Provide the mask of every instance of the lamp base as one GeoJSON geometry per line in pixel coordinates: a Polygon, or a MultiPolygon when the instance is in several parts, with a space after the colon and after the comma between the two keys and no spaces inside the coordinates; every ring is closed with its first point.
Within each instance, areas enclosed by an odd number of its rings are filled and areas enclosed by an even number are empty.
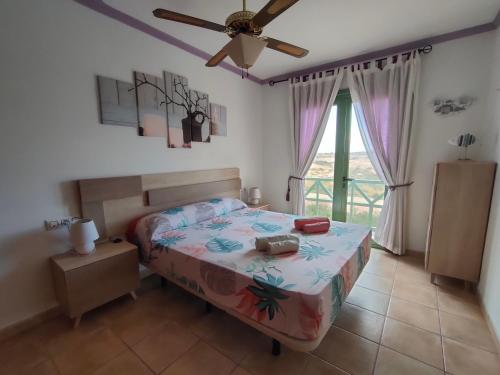
{"type": "Polygon", "coordinates": [[[78,254],[85,255],[91,254],[95,249],[95,244],[94,242],[90,242],[90,243],[83,244],[76,246],[75,245],[75,250],[78,254]]]}

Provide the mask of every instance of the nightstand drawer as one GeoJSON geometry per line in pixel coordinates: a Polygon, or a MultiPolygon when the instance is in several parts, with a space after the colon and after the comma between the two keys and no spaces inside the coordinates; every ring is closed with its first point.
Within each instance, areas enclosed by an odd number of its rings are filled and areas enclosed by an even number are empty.
{"type": "Polygon", "coordinates": [[[71,270],[66,273],[66,284],[68,300],[68,316],[74,317],[112,300],[138,288],[139,284],[139,279],[138,256],[136,251],[130,251],[101,261],[71,270]]]}

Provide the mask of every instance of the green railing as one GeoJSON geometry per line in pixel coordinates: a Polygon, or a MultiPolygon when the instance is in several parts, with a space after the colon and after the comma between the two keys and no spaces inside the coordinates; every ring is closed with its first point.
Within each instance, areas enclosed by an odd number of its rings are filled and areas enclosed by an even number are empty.
{"type": "MultiPolygon", "coordinates": [[[[385,195],[385,186],[383,182],[378,180],[353,179],[349,181],[347,199],[347,222],[363,224],[375,228],[382,208],[385,195]]],[[[333,200],[333,179],[329,178],[305,178],[305,190],[306,212],[307,216],[327,216],[332,217],[333,200]]]]}

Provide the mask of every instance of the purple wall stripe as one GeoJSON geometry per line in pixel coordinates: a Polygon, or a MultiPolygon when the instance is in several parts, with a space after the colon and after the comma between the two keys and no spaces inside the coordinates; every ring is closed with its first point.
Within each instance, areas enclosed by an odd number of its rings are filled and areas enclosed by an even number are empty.
{"type": "MultiPolygon", "coordinates": [[[[108,5],[102,0],[73,0],[78,3],[106,16],[107,16],[156,38],[179,48],[200,58],[205,61],[209,59],[212,55],[183,41],[153,27],[108,5]]],[[[241,70],[238,68],[226,62],[222,62],[219,66],[224,69],[241,76],[241,70]]],[[[248,75],[248,79],[259,84],[266,83],[254,75],[248,75]]]]}
{"type": "Polygon", "coordinates": [[[328,63],[308,68],[302,70],[294,71],[282,74],[265,79],[264,81],[268,82],[272,80],[276,81],[309,74],[321,71],[328,70],[348,65],[365,62],[371,60],[412,50],[423,47],[426,45],[432,45],[469,36],[494,30],[498,27],[492,23],[490,23],[481,25],[448,33],[411,42],[388,48],[328,63]]]}
{"type": "MultiPolygon", "coordinates": [[[[500,10],[492,22],[456,31],[427,38],[372,52],[300,70],[290,72],[278,75],[265,79],[261,79],[253,75],[249,75],[247,79],[260,84],[265,84],[271,80],[276,81],[292,77],[309,74],[320,71],[380,58],[422,47],[428,44],[437,44],[494,30],[500,26],[500,10]]],[[[73,0],[95,11],[118,21],[167,43],[175,46],[204,60],[208,60],[212,55],[185,42],[151,26],[104,3],[104,0],[73,0]]],[[[218,66],[240,76],[242,70],[224,61],[218,66]]]]}
{"type": "Polygon", "coordinates": [[[494,20],[491,22],[498,28],[500,25],[500,9],[496,16],[494,20]]]}

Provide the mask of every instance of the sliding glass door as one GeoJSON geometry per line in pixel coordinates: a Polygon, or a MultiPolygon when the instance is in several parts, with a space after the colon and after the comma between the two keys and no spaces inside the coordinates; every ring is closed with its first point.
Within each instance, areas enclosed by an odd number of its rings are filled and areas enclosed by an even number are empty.
{"type": "Polygon", "coordinates": [[[324,135],[314,161],[306,176],[305,189],[306,215],[311,216],[327,216],[337,221],[357,223],[375,227],[382,207],[385,193],[385,187],[378,177],[367,155],[360,133],[348,89],[339,93],[332,108],[324,135]]]}

